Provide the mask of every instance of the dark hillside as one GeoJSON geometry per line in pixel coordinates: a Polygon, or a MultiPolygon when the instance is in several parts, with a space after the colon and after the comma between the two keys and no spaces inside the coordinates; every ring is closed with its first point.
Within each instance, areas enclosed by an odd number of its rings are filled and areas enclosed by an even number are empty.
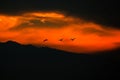
{"type": "Polygon", "coordinates": [[[45,47],[38,48],[31,45],[21,45],[15,42],[9,41],[5,43],[0,43],[0,72],[2,73],[1,77],[2,76],[0,80],[4,79],[2,80],[30,80],[28,79],[35,80],[43,80],[43,78],[46,80],[50,79],[61,80],[76,80],[75,78],[79,79],[80,80],[94,80],[92,79],[99,80],[109,80],[109,79],[118,77],[119,79],[120,55],[120,51],[119,49],[107,52],[102,52],[99,54],[93,54],[89,55],[85,54],[75,54],[62,51],[45,47]]]}

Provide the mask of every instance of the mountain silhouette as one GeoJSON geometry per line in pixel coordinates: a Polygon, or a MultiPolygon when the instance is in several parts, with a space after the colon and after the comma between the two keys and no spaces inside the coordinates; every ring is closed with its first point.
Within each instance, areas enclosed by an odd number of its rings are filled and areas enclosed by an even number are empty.
{"type": "Polygon", "coordinates": [[[119,78],[119,74],[116,72],[119,72],[120,58],[120,50],[118,49],[105,52],[101,52],[98,54],[76,54],[68,52],[58,50],[46,47],[37,47],[30,45],[22,45],[16,42],[10,41],[3,43],[1,41],[0,46],[0,72],[2,73],[1,78],[0,80],[11,80],[9,79],[16,80],[28,80],[30,79],[35,80],[39,80],[43,78],[46,80],[50,79],[61,80],[75,80],[76,78],[80,80],[82,79],[87,80],[95,79],[96,80],[100,79],[104,79],[108,80],[112,78],[117,77],[119,78]]]}

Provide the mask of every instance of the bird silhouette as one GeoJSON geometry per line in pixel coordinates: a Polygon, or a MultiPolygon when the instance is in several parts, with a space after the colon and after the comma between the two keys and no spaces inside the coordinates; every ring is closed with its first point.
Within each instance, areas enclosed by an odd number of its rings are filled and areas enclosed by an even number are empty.
{"type": "Polygon", "coordinates": [[[63,39],[59,39],[59,41],[63,41],[63,39]]]}
{"type": "Polygon", "coordinates": [[[72,42],[73,41],[77,38],[71,38],[72,42]]]}
{"type": "Polygon", "coordinates": [[[48,39],[44,39],[43,42],[49,41],[48,40],[48,39]]]}

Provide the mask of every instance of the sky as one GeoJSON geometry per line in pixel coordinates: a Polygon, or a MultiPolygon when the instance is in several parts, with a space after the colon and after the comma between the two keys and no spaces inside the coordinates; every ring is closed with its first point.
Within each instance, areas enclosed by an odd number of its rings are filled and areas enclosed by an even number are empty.
{"type": "Polygon", "coordinates": [[[118,2],[110,0],[109,1],[89,0],[58,0],[60,1],[54,0],[50,1],[32,0],[19,0],[21,1],[15,0],[2,0],[4,1],[0,1],[0,42],[5,42],[10,40],[15,41],[22,44],[31,44],[35,46],[45,46],[62,50],[71,52],[80,53],[87,53],[96,52],[114,49],[120,47],[120,23],[119,25],[120,18],[119,7],[118,2]]]}

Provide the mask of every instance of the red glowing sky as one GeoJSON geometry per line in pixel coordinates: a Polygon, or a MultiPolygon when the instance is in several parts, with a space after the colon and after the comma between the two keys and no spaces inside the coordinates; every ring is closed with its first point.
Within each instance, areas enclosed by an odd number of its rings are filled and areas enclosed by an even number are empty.
{"type": "Polygon", "coordinates": [[[62,13],[52,12],[32,12],[30,13],[25,13],[21,15],[14,16],[0,15],[0,42],[5,42],[9,40],[15,41],[22,44],[31,44],[37,46],[44,46],[44,45],[49,47],[67,51],[71,52],[80,53],[98,52],[101,51],[114,49],[120,47],[120,44],[116,44],[119,43],[120,43],[120,30],[112,28],[109,28],[105,26],[97,24],[93,22],[89,22],[72,16],[67,16],[62,13]],[[48,39],[48,41],[45,41],[43,40],[48,39]],[[61,42],[60,39],[63,39],[61,42]],[[72,40],[73,39],[75,40],[72,40]]]}

